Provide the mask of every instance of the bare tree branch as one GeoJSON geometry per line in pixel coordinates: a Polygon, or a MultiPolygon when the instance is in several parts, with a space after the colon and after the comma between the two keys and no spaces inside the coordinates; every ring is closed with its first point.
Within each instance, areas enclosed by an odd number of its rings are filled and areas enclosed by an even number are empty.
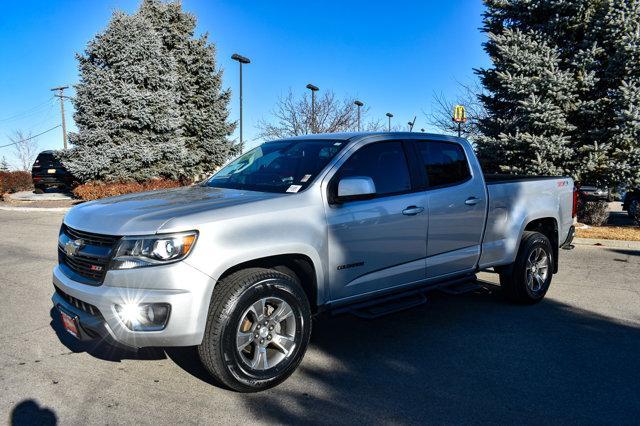
{"type": "Polygon", "coordinates": [[[10,141],[15,144],[14,149],[14,153],[18,161],[18,169],[26,171],[30,171],[33,163],[38,153],[38,147],[37,138],[32,138],[31,133],[25,133],[20,130],[15,130],[13,136],[9,136],[10,141]]]}
{"type": "Polygon", "coordinates": [[[431,111],[429,114],[423,112],[428,122],[440,131],[446,134],[458,135],[458,125],[452,121],[453,111],[455,105],[463,105],[466,109],[468,121],[462,127],[462,136],[471,140],[475,140],[481,133],[478,124],[481,119],[486,116],[486,111],[482,103],[480,102],[479,97],[484,91],[478,82],[467,84],[457,82],[459,86],[459,92],[453,97],[448,97],[441,93],[434,93],[431,111]]]}
{"type": "MultiPolygon", "coordinates": [[[[312,121],[311,98],[307,92],[297,98],[291,90],[286,96],[279,98],[275,108],[272,112],[272,120],[260,120],[257,125],[259,138],[267,140],[284,138],[312,133],[312,121]]],[[[326,91],[316,97],[315,108],[316,119],[315,128],[316,133],[331,133],[351,131],[357,131],[357,108],[354,104],[355,99],[348,97],[340,100],[332,91],[326,91]]],[[[379,121],[367,121],[366,116],[369,110],[366,106],[361,111],[361,126],[364,131],[377,131],[386,129],[384,124],[379,121]]]]}

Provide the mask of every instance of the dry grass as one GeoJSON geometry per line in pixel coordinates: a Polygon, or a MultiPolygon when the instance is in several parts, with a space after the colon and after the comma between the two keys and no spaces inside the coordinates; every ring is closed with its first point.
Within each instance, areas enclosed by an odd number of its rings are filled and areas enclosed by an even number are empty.
{"type": "Polygon", "coordinates": [[[614,240],[640,241],[640,227],[602,226],[595,226],[584,229],[576,228],[576,237],[583,238],[614,240]]]}

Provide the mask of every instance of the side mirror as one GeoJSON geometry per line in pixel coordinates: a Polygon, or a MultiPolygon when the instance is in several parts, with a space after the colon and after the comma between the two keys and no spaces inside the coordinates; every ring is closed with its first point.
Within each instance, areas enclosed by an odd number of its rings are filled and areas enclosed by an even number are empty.
{"type": "Polygon", "coordinates": [[[341,179],[338,184],[337,197],[338,202],[361,200],[369,199],[374,197],[376,193],[375,185],[371,177],[349,177],[341,179]]]}

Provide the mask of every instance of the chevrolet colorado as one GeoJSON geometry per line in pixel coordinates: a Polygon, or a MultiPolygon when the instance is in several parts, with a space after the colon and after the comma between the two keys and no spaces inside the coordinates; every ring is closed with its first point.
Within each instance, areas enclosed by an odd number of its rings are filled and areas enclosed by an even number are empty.
{"type": "Polygon", "coordinates": [[[502,290],[513,301],[531,304],[542,300],[558,267],[559,249],[572,243],[576,202],[573,180],[565,177],[484,176],[471,145],[465,139],[420,133],[317,134],[268,142],[240,156],[203,183],[184,188],[126,195],[84,203],[71,209],[64,218],[58,241],[59,261],[53,272],[53,302],[67,331],[80,339],[100,338],[132,347],[196,345],[205,368],[226,386],[241,392],[259,391],[284,381],[300,364],[309,340],[313,315],[322,311],[399,303],[395,295],[449,286],[474,278],[476,272],[492,267],[499,273],[502,290]]]}

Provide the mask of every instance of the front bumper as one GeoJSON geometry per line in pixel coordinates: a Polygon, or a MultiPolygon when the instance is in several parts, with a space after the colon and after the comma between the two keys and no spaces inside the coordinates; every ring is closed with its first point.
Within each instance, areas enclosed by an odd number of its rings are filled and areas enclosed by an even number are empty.
{"type": "Polygon", "coordinates": [[[55,307],[61,307],[77,315],[81,329],[81,338],[85,339],[98,337],[132,347],[161,346],[159,347],[199,345],[202,341],[211,295],[215,282],[207,275],[183,262],[178,262],[173,264],[146,268],[107,272],[103,285],[93,286],[76,282],[67,277],[57,265],[53,272],[53,284],[63,293],[55,292],[51,299],[55,307]],[[132,331],[127,328],[116,313],[115,306],[125,303],[167,303],[171,305],[171,313],[165,328],[158,331],[132,331]],[[92,305],[100,312],[94,315],[84,308],[81,302],[92,305]],[[72,298],[64,297],[64,293],[72,298]]]}

